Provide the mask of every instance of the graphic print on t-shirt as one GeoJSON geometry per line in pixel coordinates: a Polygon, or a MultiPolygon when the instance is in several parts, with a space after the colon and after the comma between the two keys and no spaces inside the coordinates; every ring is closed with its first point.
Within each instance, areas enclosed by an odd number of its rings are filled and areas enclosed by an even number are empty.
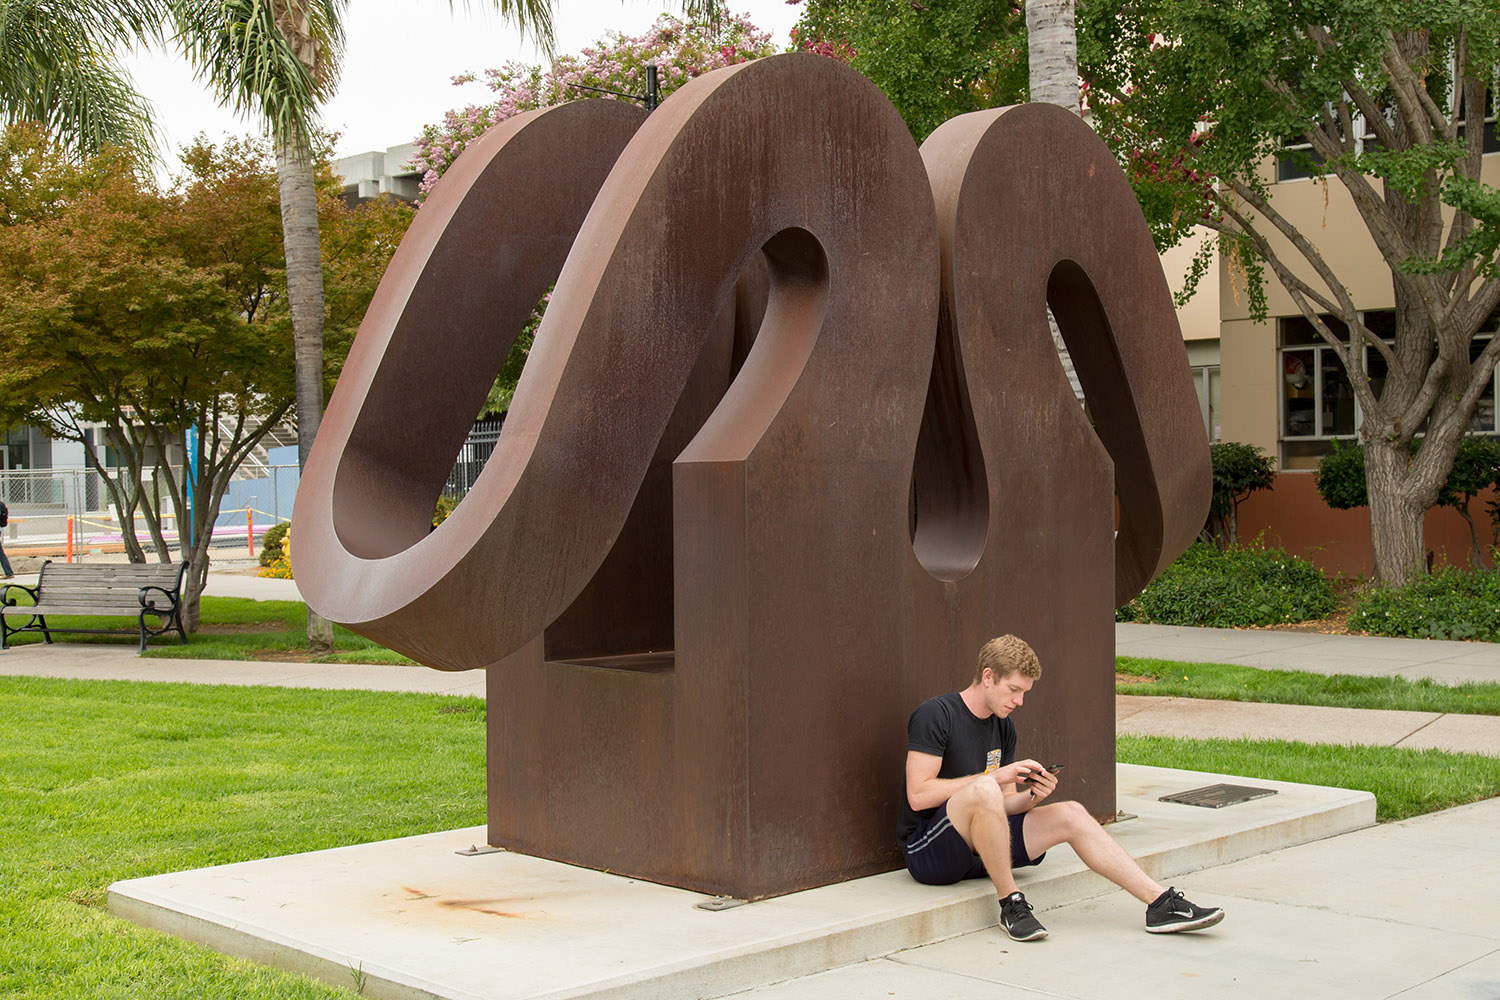
{"type": "Polygon", "coordinates": [[[986,756],[986,765],[984,773],[988,774],[997,770],[1002,766],[1002,758],[1003,750],[998,748],[989,750],[986,756]]]}

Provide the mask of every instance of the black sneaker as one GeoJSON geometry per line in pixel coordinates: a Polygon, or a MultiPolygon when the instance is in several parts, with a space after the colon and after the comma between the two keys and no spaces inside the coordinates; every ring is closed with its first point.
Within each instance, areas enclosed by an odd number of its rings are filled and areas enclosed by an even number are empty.
{"type": "Polygon", "coordinates": [[[1151,933],[1171,933],[1203,929],[1219,923],[1224,918],[1224,911],[1219,907],[1206,908],[1197,906],[1186,899],[1183,894],[1170,887],[1146,908],[1146,930],[1151,933]]]}
{"type": "Polygon", "coordinates": [[[1048,932],[1032,914],[1032,907],[1021,892],[1017,892],[1000,900],[1000,924],[1013,940],[1020,941],[1038,940],[1046,937],[1048,932]]]}

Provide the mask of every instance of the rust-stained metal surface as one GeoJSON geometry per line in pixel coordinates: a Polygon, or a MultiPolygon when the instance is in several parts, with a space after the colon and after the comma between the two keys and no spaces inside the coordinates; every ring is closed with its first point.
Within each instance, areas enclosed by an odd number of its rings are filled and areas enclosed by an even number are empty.
{"type": "Polygon", "coordinates": [[[1104,146],[1073,115],[1040,105],[955,118],[917,150],[893,108],[873,86],[833,60],[790,54],[728,68],[690,82],[649,118],[617,102],[583,101],[507,121],[462,155],[418,217],[380,286],[326,415],[294,510],[296,578],[311,607],[435,668],[488,668],[490,843],[717,894],[755,898],[894,868],[906,716],[925,697],[966,684],[982,642],[1010,630],[1036,646],[1047,672],[1017,722],[1026,754],[1069,764],[1067,791],[1098,814],[1113,812],[1113,608],[1192,540],[1208,506],[1207,446],[1167,288],[1131,191],[1104,146]],[[555,276],[558,282],[496,450],[475,487],[445,523],[428,535],[426,521],[466,428],[526,314],[555,276]],[[1046,331],[1049,295],[1101,430],[1096,434],[1073,398],[1046,331]],[[1112,532],[1116,486],[1124,519],[1118,546],[1112,532]]]}
{"type": "Polygon", "coordinates": [[[939,127],[921,147],[936,199],[943,250],[943,313],[929,405],[917,458],[918,509],[938,514],[917,526],[915,550],[937,577],[956,580],[942,592],[918,586],[915,602],[919,642],[957,641],[958,649],[976,649],[991,634],[1016,633],[1034,645],[1044,675],[1016,717],[1023,752],[1042,761],[1068,764],[1063,791],[1101,818],[1114,814],[1114,612],[1192,542],[1206,515],[1211,486],[1206,437],[1168,287],[1134,195],[1108,148],[1077,116],[1049,105],[1033,104],[960,116],[939,127]],[[1045,312],[1050,303],[1085,394],[1089,413],[1079,407],[1056,355],[1045,312]],[[923,505],[923,479],[933,483],[934,502],[923,505]],[[1120,505],[1120,535],[1113,537],[1115,493],[1120,505]]]}

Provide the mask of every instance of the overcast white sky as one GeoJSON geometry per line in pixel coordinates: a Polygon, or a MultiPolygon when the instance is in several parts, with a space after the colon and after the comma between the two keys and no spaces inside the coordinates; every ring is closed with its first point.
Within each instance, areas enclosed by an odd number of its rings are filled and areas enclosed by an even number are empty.
{"type": "MultiPolygon", "coordinates": [[[[341,133],[336,155],[345,156],[411,141],[425,124],[440,120],[445,110],[485,101],[491,94],[480,81],[455,88],[450,78],[463,71],[497,67],[511,59],[540,62],[540,53],[480,0],[455,1],[452,10],[444,0],[350,0],[346,56],[338,95],[325,107],[324,124],[341,133]]],[[[158,122],[168,148],[168,171],[176,170],[176,151],[202,131],[212,140],[256,131],[255,124],[218,108],[181,59],[161,51],[141,54],[128,63],[139,89],[154,103],[158,122]]],[[[557,52],[574,52],[611,30],[638,35],[663,11],[680,12],[676,0],[555,0],[557,52]]],[[[734,12],[748,11],[757,27],[770,31],[778,48],[783,48],[801,9],[780,0],[730,0],[734,12]]]]}

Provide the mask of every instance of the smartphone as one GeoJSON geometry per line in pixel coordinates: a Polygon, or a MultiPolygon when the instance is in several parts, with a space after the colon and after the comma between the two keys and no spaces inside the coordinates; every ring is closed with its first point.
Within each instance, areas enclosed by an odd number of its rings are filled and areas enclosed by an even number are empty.
{"type": "MultiPolygon", "coordinates": [[[[1061,764],[1057,764],[1046,767],[1045,770],[1051,774],[1057,774],[1065,765],[1061,764]]],[[[1030,778],[1019,780],[1018,785],[1025,785],[1030,783],[1030,778]]]]}

